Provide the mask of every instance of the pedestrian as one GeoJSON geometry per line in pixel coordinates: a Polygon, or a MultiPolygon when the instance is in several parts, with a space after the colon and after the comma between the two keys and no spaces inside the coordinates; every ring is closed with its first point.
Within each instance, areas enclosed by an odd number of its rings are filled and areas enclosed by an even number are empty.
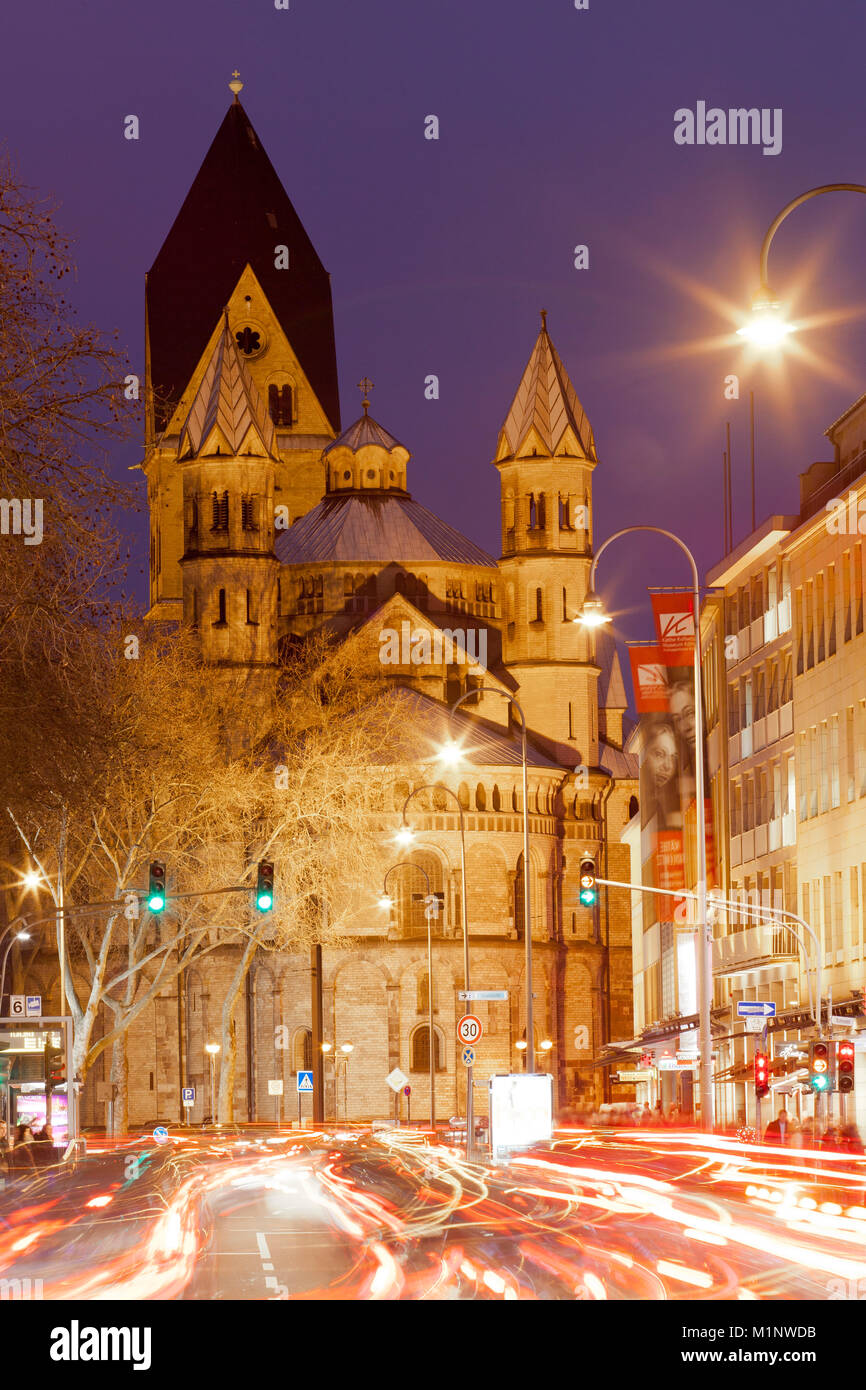
{"type": "Polygon", "coordinates": [[[678,1127],[681,1122],[681,1113],[678,1105],[674,1104],[668,1113],[666,1122],[669,1127],[678,1127]]]}
{"type": "Polygon", "coordinates": [[[7,1155],[7,1166],[10,1173],[26,1173],[35,1171],[35,1164],[33,1154],[33,1135],[29,1123],[22,1123],[17,1126],[15,1143],[7,1155]]]}
{"type": "Polygon", "coordinates": [[[32,1154],[36,1167],[48,1167],[55,1162],[56,1158],[51,1124],[46,1121],[39,1132],[33,1136],[33,1147],[32,1154]]]}
{"type": "Polygon", "coordinates": [[[641,1110],[639,1117],[639,1125],[642,1127],[650,1127],[653,1123],[653,1113],[650,1108],[649,1104],[645,1102],[641,1110]]]}
{"type": "Polygon", "coordinates": [[[653,1109],[651,1122],[654,1127],[661,1127],[665,1125],[665,1120],[662,1101],[658,1099],[653,1109]]]}
{"type": "Polygon", "coordinates": [[[783,1108],[778,1111],[777,1117],[767,1125],[764,1135],[764,1143],[786,1146],[789,1142],[790,1134],[790,1125],[787,1111],[783,1108]]]}

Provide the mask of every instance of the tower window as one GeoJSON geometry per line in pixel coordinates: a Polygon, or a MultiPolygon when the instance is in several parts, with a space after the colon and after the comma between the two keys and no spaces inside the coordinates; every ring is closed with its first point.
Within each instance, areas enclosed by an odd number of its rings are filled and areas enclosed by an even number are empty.
{"type": "Polygon", "coordinates": [[[226,590],[222,587],[218,592],[218,616],[216,621],[220,625],[226,625],[226,590]]]}
{"type": "Polygon", "coordinates": [[[535,589],[535,616],[534,621],[539,622],[543,621],[543,590],[539,587],[535,589]]]}
{"type": "Polygon", "coordinates": [[[562,618],[563,622],[568,621],[567,598],[566,587],[563,585],[562,592],[562,618]]]}
{"type": "Polygon", "coordinates": [[[246,497],[241,499],[241,511],[242,529],[246,531],[255,531],[259,529],[256,520],[256,500],[252,497],[246,497]]]}
{"type": "Polygon", "coordinates": [[[198,500],[196,496],[191,497],[190,512],[189,536],[191,540],[198,537],[198,500]]]}
{"type": "Polygon", "coordinates": [[[256,625],[257,621],[254,615],[253,605],[252,600],[251,591],[248,587],[246,590],[246,621],[248,625],[256,625]]]}
{"type": "Polygon", "coordinates": [[[570,518],[570,511],[569,498],[560,496],[559,501],[559,527],[563,530],[569,530],[573,529],[570,518]]]}
{"type": "Polygon", "coordinates": [[[279,386],[272,384],[268,387],[269,407],[269,412],[274,425],[284,427],[290,427],[293,422],[293,410],[292,389],[290,385],[286,384],[279,386]]]}
{"type": "Polygon", "coordinates": [[[219,495],[215,490],[212,494],[212,531],[228,531],[228,492],[224,491],[219,495]]]}
{"type": "Polygon", "coordinates": [[[574,703],[570,701],[568,706],[569,724],[569,739],[573,739],[576,737],[575,732],[574,709],[574,703]]]}

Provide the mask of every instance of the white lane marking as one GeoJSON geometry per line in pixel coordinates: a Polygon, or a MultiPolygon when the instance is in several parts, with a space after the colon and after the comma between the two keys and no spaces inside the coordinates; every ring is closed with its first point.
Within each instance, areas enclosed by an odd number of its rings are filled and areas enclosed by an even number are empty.
{"type": "Polygon", "coordinates": [[[261,1259],[264,1260],[270,1260],[271,1258],[265,1235],[262,1233],[256,1233],[256,1238],[261,1259]]]}

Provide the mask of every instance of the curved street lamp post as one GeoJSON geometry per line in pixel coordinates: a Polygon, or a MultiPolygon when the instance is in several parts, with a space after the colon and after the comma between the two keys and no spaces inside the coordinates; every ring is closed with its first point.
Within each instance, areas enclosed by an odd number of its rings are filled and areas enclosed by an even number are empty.
{"type": "Polygon", "coordinates": [[[594,579],[599,560],[608,546],[621,537],[639,531],[659,534],[673,541],[688,558],[692,571],[694,628],[693,684],[695,712],[695,770],[697,878],[697,976],[699,1000],[700,1099],[702,1127],[712,1132],[714,1126],[714,1098],[712,1078],[711,1000],[712,996],[712,933],[708,922],[706,882],[706,813],[704,787],[704,744],[701,667],[700,616],[700,580],[695,558],[684,542],[672,532],[650,525],[634,525],[622,529],[606,539],[595,553],[589,576],[588,590],[582,611],[575,620],[589,627],[599,626],[608,620],[604,615],[603,606],[594,592],[594,579]]]}

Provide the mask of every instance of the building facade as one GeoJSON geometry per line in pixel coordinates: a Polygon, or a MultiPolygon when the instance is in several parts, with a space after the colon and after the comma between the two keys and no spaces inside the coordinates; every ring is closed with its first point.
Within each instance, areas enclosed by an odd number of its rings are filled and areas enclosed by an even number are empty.
{"type": "MultiPolygon", "coordinates": [[[[383,679],[411,693],[418,720],[436,739],[449,732],[448,707],[466,691],[491,687],[454,718],[469,747],[466,764],[442,776],[451,790],[414,819],[423,843],[411,854],[441,906],[433,924],[433,979],[429,979],[421,875],[401,874],[390,918],[371,902],[346,942],[323,950],[323,1037],[332,1044],[325,1066],[325,1114],[356,1119],[390,1115],[394,1101],[385,1079],[396,1065],[411,1079],[413,1114],[427,1114],[430,1048],[436,1063],[438,1116],[465,1110],[465,1077],[456,1036],[463,982],[460,883],[460,819],[465,827],[467,898],[473,988],[508,990],[507,1000],[477,1006],[485,1029],[475,1079],[523,1067],[517,1043],[525,1039],[525,931],[532,931],[536,1064],[555,1074],[557,1102],[603,1099],[606,1074],[594,1064],[602,1047],[632,1025],[629,895],[606,894],[595,912],[578,904],[578,861],[589,851],[609,878],[625,877],[629,853],[620,840],[637,792],[635,760],[623,748],[627,701],[614,643],[589,639],[573,621],[584,599],[592,556],[592,475],[598,461],[592,429],[543,321],[499,435],[490,430],[500,488],[502,551],[498,560],[412,497],[409,450],[372,416],[366,395],[357,420],[341,430],[329,279],[246,114],[236,84],[234,99],[147,279],[147,437],[144,463],[150,519],[150,621],[192,625],[218,680],[231,681],[240,740],[274,692],[283,647],[323,628],[385,652],[383,679]],[[522,705],[528,729],[530,864],[523,864],[521,755],[511,696],[522,705]],[[523,874],[530,874],[532,921],[524,922],[523,874]],[[432,989],[435,1037],[426,1025],[432,989]]],[[[209,1111],[209,1041],[217,1040],[222,1003],[241,948],[228,940],[208,961],[165,990],[130,1032],[131,1122],[180,1115],[180,1085],[196,1086],[195,1123],[209,1111]]],[[[236,1118],[267,1121],[296,1114],[293,1076],[312,1063],[310,956],[262,951],[253,961],[239,1010],[236,1118]],[[275,1102],[267,1083],[282,1079],[286,1098],[275,1102]]],[[[107,1058],[84,1088],[84,1122],[102,1123],[107,1058]]],[[[424,779],[419,768],[394,787],[394,824],[406,794],[424,779]]]]}

